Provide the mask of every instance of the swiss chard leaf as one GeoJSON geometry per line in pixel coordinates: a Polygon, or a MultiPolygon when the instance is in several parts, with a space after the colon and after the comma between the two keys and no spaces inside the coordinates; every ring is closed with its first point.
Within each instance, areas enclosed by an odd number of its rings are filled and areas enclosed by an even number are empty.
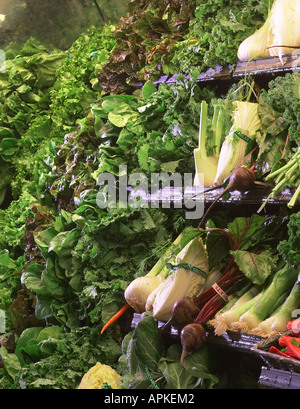
{"type": "Polygon", "coordinates": [[[247,251],[240,250],[230,251],[234,258],[235,263],[237,264],[239,268],[245,275],[248,278],[255,284],[259,285],[264,283],[268,276],[272,274],[277,265],[278,257],[279,257],[273,249],[267,249],[262,251],[258,254],[247,251]]]}
{"type": "Polygon", "coordinates": [[[267,103],[263,102],[258,105],[258,115],[260,119],[263,126],[263,130],[268,133],[273,135],[277,135],[285,129],[287,128],[288,124],[280,113],[276,112],[274,108],[267,103]]]}
{"type": "Polygon", "coordinates": [[[235,218],[232,222],[228,224],[228,230],[232,235],[234,239],[235,244],[235,248],[242,250],[247,249],[251,241],[251,236],[262,226],[265,221],[265,217],[254,214],[251,218],[239,217],[235,218]]]}
{"type": "Polygon", "coordinates": [[[160,334],[158,328],[157,323],[154,319],[151,314],[144,314],[143,318],[138,324],[134,332],[132,339],[132,347],[137,357],[137,362],[138,366],[133,365],[131,368],[131,373],[134,368],[134,373],[139,369],[144,371],[144,366],[146,365],[150,371],[154,371],[157,367],[158,362],[162,354],[162,344],[160,334]]]}

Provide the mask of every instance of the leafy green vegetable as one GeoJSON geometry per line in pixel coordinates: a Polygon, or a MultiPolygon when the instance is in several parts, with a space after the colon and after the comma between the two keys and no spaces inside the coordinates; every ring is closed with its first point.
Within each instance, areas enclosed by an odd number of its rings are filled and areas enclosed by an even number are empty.
{"type": "MultiPolygon", "coordinates": [[[[44,356],[49,355],[35,362],[22,366],[16,355],[3,352],[4,357],[10,358],[10,365],[8,368],[12,374],[10,383],[6,385],[8,389],[75,389],[79,384],[83,375],[94,365],[98,362],[115,367],[121,352],[120,344],[109,335],[100,335],[99,328],[82,327],[68,333],[61,333],[59,329],[50,327],[40,331],[40,341],[37,345],[38,338],[29,338],[24,350],[22,346],[22,354],[28,348],[37,347],[37,351],[42,351],[44,356]],[[52,335],[57,337],[53,340],[52,335]]],[[[36,331],[31,328],[30,331],[36,331]]]]}
{"type": "Polygon", "coordinates": [[[160,332],[155,321],[150,313],[144,313],[141,319],[134,330],[126,335],[122,344],[122,355],[119,359],[117,370],[122,374],[121,383],[122,387],[126,389],[151,389],[155,388],[166,389],[198,389],[211,387],[218,382],[218,378],[208,371],[209,356],[206,347],[199,351],[187,357],[186,361],[188,369],[184,369],[180,363],[181,346],[177,344],[171,345],[165,352],[162,348],[162,342],[160,332]]]}
{"type": "Polygon", "coordinates": [[[20,336],[16,345],[15,354],[19,360],[22,366],[27,366],[28,363],[32,362],[36,362],[44,358],[53,354],[57,348],[57,344],[62,337],[64,333],[63,328],[58,326],[51,326],[47,328],[39,327],[31,327],[24,330],[20,336]]]}
{"type": "Polygon", "coordinates": [[[50,94],[50,106],[51,118],[53,122],[53,129],[50,135],[51,139],[61,138],[65,134],[75,130],[77,126],[76,121],[82,119],[92,103],[98,99],[101,94],[97,78],[97,73],[108,60],[111,51],[116,44],[113,34],[115,29],[114,25],[108,24],[101,29],[92,26],[74,42],[67,52],[67,57],[56,72],[57,78],[50,94]]]}
{"type": "Polygon", "coordinates": [[[255,284],[263,284],[268,276],[272,274],[277,266],[278,256],[274,250],[270,249],[266,249],[259,253],[258,254],[247,251],[239,250],[232,251],[230,252],[233,256],[236,263],[241,271],[255,284]]]}
{"type": "Polygon", "coordinates": [[[10,311],[11,306],[13,301],[16,297],[17,293],[21,286],[20,279],[21,270],[23,266],[22,255],[15,260],[10,257],[8,250],[4,250],[0,252],[0,310],[4,313],[5,321],[4,323],[5,331],[10,331],[13,327],[10,311]]]}
{"type": "Polygon", "coordinates": [[[290,215],[288,223],[288,238],[280,242],[277,248],[283,258],[287,261],[290,266],[296,268],[294,269],[299,269],[300,263],[299,247],[300,245],[300,211],[290,215]]]}
{"type": "Polygon", "coordinates": [[[238,62],[237,51],[241,42],[255,31],[264,21],[268,11],[269,0],[261,1],[256,0],[244,1],[230,0],[225,3],[221,0],[215,1],[211,0],[207,1],[199,0],[196,3],[195,16],[190,20],[188,32],[184,36],[182,41],[176,43],[173,48],[172,61],[178,72],[190,73],[196,79],[200,73],[209,68],[227,64],[233,65],[238,62]]]}
{"type": "Polygon", "coordinates": [[[264,122],[266,128],[266,132],[276,136],[284,129],[288,130],[290,140],[295,142],[298,146],[300,142],[300,122],[299,118],[300,104],[299,98],[300,92],[300,77],[298,73],[288,73],[284,76],[279,76],[269,82],[268,86],[268,90],[262,93],[260,99],[260,112],[261,118],[264,122]],[[272,124],[272,127],[268,126],[268,122],[272,124]],[[273,121],[269,119],[273,117],[273,121]]]}
{"type": "Polygon", "coordinates": [[[143,0],[142,2],[135,0],[129,3],[127,7],[127,14],[120,21],[115,33],[117,44],[112,52],[108,61],[99,73],[99,78],[102,90],[109,94],[131,93],[132,86],[142,81],[152,81],[163,73],[167,73],[174,72],[174,65],[171,61],[171,55],[172,45],[177,43],[188,31],[190,18],[193,18],[196,1],[187,1],[163,3],[159,0],[143,0]]]}

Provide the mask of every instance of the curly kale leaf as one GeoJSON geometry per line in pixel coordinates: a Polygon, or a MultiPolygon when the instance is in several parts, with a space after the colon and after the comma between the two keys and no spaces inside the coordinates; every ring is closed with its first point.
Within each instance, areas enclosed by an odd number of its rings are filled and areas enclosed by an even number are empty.
{"type": "Polygon", "coordinates": [[[300,267],[300,211],[291,215],[289,219],[288,226],[288,238],[280,242],[277,248],[282,255],[285,260],[292,266],[299,269],[300,267]]]}
{"type": "Polygon", "coordinates": [[[95,327],[91,328],[87,327],[82,327],[65,334],[57,345],[56,351],[46,358],[22,368],[15,380],[14,389],[73,389],[77,388],[83,375],[93,366],[98,362],[114,367],[121,353],[121,347],[119,343],[113,339],[111,335],[101,335],[99,328],[95,327]]]}
{"type": "MultiPolygon", "coordinates": [[[[299,73],[288,73],[282,77],[278,76],[268,84],[268,91],[262,92],[260,104],[264,104],[266,110],[269,105],[269,110],[271,116],[272,114],[276,122],[280,121],[280,129],[276,129],[277,133],[284,127],[287,129],[289,136],[289,140],[296,143],[298,146],[300,143],[300,77],[299,73]]],[[[268,128],[267,130],[272,134],[272,129],[268,128]]]]}

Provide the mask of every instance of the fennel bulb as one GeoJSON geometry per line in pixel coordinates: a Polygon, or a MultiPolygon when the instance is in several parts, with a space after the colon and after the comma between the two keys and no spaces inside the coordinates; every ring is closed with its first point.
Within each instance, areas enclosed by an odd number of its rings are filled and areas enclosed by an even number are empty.
{"type": "Polygon", "coordinates": [[[171,317],[174,303],[180,298],[184,296],[195,296],[200,292],[209,274],[208,257],[207,251],[203,243],[201,238],[196,237],[187,244],[176,257],[176,262],[177,266],[166,279],[163,283],[162,283],[150,294],[146,304],[146,310],[153,310],[153,317],[159,320],[168,321],[171,317]],[[197,269],[202,270],[203,275],[194,271],[197,269]]]}
{"type": "Polygon", "coordinates": [[[299,0],[275,0],[270,11],[267,19],[263,26],[252,35],[245,39],[240,45],[237,53],[240,61],[247,61],[251,59],[273,56],[278,56],[283,65],[283,55],[291,55],[296,49],[300,47],[300,27],[299,23],[300,19],[300,4],[299,0]]]}
{"type": "Polygon", "coordinates": [[[245,101],[234,101],[233,124],[222,145],[219,157],[216,176],[214,181],[214,185],[221,185],[226,178],[228,178],[235,168],[241,165],[245,156],[245,154],[248,142],[256,138],[256,133],[259,129],[261,125],[260,119],[257,112],[258,104],[245,101]]]}
{"type": "Polygon", "coordinates": [[[300,0],[275,0],[270,13],[270,35],[268,47],[271,56],[278,56],[283,65],[282,55],[291,55],[296,48],[300,47],[300,0]]]}
{"type": "Polygon", "coordinates": [[[258,58],[269,57],[270,55],[268,48],[269,39],[270,23],[270,16],[268,18],[262,27],[254,32],[254,33],[243,41],[239,46],[237,56],[240,61],[247,61],[258,58]]]}
{"type": "Polygon", "coordinates": [[[224,124],[224,115],[221,107],[218,103],[214,107],[214,111],[211,128],[208,130],[207,122],[208,118],[207,117],[208,105],[206,101],[202,101],[201,106],[199,133],[199,144],[198,148],[194,150],[195,174],[194,185],[196,186],[212,186],[216,175],[220,147],[224,124]],[[206,143],[213,147],[213,154],[209,155],[207,153],[207,148],[206,143]],[[211,131],[212,135],[208,132],[211,131]]]}
{"type": "Polygon", "coordinates": [[[156,288],[164,281],[170,272],[170,270],[166,267],[166,263],[175,261],[176,255],[190,238],[191,230],[190,228],[185,228],[168,248],[151,269],[146,276],[138,277],[131,282],[124,292],[124,296],[127,303],[134,309],[136,313],[141,313],[146,311],[146,302],[149,296],[153,291],[156,288]]]}
{"type": "Polygon", "coordinates": [[[163,279],[160,275],[156,276],[149,276],[147,275],[145,276],[138,277],[132,281],[126,289],[124,295],[127,302],[134,310],[137,313],[141,313],[145,312],[145,305],[148,297],[152,292],[156,288],[162,283],[163,279]]]}

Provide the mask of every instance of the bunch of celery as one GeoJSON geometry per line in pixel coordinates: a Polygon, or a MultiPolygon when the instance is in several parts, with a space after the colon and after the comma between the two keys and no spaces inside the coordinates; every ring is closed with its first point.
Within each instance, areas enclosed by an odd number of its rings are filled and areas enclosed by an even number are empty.
{"type": "Polygon", "coordinates": [[[291,187],[297,186],[296,190],[293,195],[287,206],[290,208],[293,208],[300,194],[300,183],[299,185],[300,177],[300,148],[291,157],[287,164],[266,176],[265,181],[274,180],[275,184],[271,192],[259,209],[258,213],[262,211],[269,199],[275,198],[275,196],[286,188],[291,187]]]}
{"type": "Polygon", "coordinates": [[[262,288],[254,286],[245,292],[231,307],[216,315],[215,319],[211,321],[217,335],[220,335],[227,330],[239,331],[267,337],[273,334],[286,331],[288,323],[292,316],[292,312],[300,306],[300,286],[296,281],[299,273],[294,268],[290,267],[286,264],[270,277],[270,281],[262,288]]]}

